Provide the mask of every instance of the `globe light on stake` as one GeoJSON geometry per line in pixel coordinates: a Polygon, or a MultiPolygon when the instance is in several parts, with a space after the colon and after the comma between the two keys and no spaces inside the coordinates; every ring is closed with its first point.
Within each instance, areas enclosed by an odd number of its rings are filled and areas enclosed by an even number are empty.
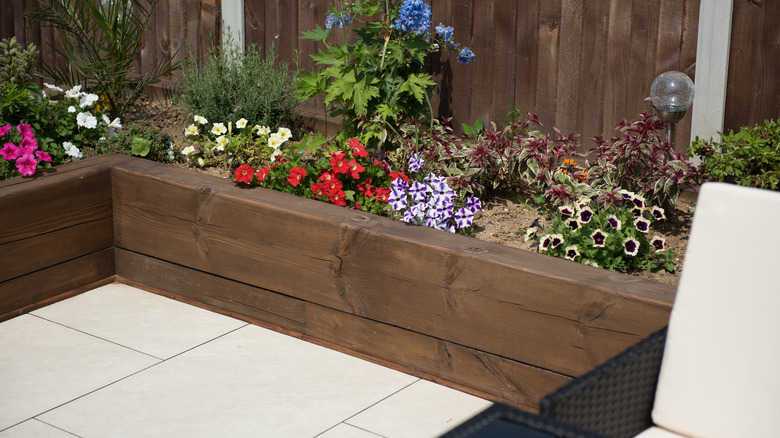
{"type": "Polygon", "coordinates": [[[694,96],[694,83],[688,76],[683,73],[676,71],[668,71],[658,76],[653,82],[651,86],[650,95],[653,105],[659,117],[666,125],[666,132],[667,142],[673,145],[674,139],[674,127],[684,116],[687,110],[693,102],[694,96]]]}

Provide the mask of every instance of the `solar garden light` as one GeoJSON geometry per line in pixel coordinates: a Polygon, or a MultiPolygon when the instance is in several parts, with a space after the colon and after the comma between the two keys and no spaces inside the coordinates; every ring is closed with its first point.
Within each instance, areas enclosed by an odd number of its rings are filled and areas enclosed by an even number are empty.
{"type": "Polygon", "coordinates": [[[687,110],[693,102],[694,96],[694,83],[688,76],[681,72],[675,71],[669,71],[659,75],[653,82],[651,86],[650,95],[652,103],[659,117],[666,125],[666,132],[667,142],[673,145],[674,139],[674,127],[684,116],[687,110]]]}

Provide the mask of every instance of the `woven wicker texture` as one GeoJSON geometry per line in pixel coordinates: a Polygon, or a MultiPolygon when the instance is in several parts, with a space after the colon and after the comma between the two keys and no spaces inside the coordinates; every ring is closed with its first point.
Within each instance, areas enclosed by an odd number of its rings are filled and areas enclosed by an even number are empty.
{"type": "Polygon", "coordinates": [[[540,415],[565,424],[611,438],[632,437],[652,426],[651,414],[666,338],[666,327],[568,385],[542,399],[540,403],[540,415]]]}

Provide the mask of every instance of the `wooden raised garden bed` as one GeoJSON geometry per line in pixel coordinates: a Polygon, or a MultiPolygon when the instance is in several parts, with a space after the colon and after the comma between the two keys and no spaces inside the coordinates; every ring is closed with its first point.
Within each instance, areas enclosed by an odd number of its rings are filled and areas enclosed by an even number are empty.
{"type": "Polygon", "coordinates": [[[105,155],[57,167],[28,179],[17,178],[0,182],[0,319],[5,319],[107,282],[118,280],[339,349],[486,397],[533,411],[542,397],[667,324],[675,287],[537,254],[434,230],[269,190],[238,188],[229,180],[127,156],[105,155]]]}

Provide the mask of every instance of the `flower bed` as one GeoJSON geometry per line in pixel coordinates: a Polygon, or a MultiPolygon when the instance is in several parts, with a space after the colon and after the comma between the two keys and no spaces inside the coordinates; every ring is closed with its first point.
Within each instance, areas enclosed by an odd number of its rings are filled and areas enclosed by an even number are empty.
{"type": "Polygon", "coordinates": [[[395,367],[532,411],[540,398],[666,324],[675,292],[672,286],[431,229],[406,225],[386,218],[264,189],[243,189],[228,180],[135,158],[108,154],[55,168],[29,179],[16,178],[0,182],[0,208],[6,219],[0,237],[3,271],[0,277],[0,318],[6,318],[115,278],[395,367]]]}

